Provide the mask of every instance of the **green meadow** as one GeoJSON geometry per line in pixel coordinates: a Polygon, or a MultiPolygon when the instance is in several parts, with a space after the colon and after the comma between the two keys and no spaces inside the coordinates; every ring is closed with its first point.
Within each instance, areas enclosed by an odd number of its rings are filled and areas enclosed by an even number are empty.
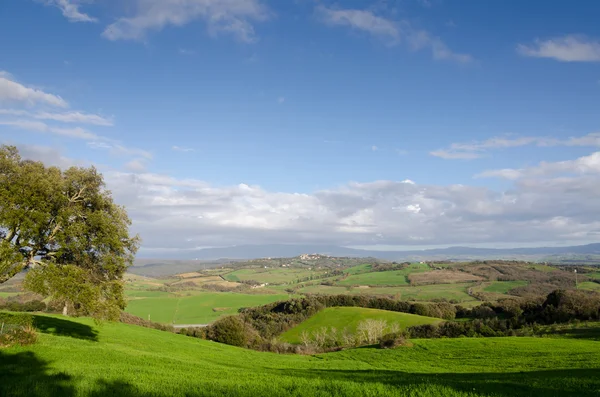
{"type": "Polygon", "coordinates": [[[355,333],[358,325],[362,321],[370,319],[386,321],[389,327],[393,324],[398,324],[401,329],[416,325],[439,323],[443,321],[438,318],[434,318],[405,313],[374,309],[355,307],[335,307],[324,309],[297,326],[289,330],[281,335],[281,340],[292,343],[299,343],[301,340],[300,335],[304,332],[311,333],[325,327],[329,329],[334,328],[339,331],[346,329],[351,333],[355,333]]]}
{"type": "Polygon", "coordinates": [[[220,317],[237,313],[239,308],[257,306],[289,298],[287,294],[262,295],[244,294],[223,292],[223,293],[199,292],[192,296],[154,297],[148,297],[140,299],[133,299],[129,301],[126,311],[137,316],[157,322],[172,324],[206,324],[214,321],[220,317]]]}
{"type": "Polygon", "coordinates": [[[92,320],[39,316],[35,324],[44,331],[36,344],[25,347],[18,346],[0,350],[0,395],[15,397],[35,396],[42,397],[125,396],[129,397],[198,396],[423,396],[475,397],[482,396],[510,397],[533,396],[589,397],[598,396],[600,389],[600,350],[597,342],[581,339],[525,338],[477,338],[413,340],[413,346],[387,350],[368,347],[312,356],[274,354],[251,351],[175,334],[123,324],[109,323],[97,326],[92,320]]]}

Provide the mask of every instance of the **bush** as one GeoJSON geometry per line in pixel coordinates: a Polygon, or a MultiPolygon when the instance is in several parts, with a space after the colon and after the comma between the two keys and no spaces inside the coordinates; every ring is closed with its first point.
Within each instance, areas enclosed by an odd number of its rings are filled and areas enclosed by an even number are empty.
{"type": "Polygon", "coordinates": [[[241,347],[248,347],[260,345],[260,337],[254,329],[243,322],[239,316],[228,316],[217,321],[208,328],[207,333],[208,339],[230,345],[241,347]]]}
{"type": "Polygon", "coordinates": [[[407,339],[405,333],[391,333],[383,336],[380,341],[380,348],[385,349],[392,349],[396,348],[400,346],[410,346],[411,344],[407,339]]]}
{"type": "Polygon", "coordinates": [[[33,326],[33,318],[31,315],[23,314],[0,313],[0,347],[7,347],[15,344],[26,345],[35,343],[37,339],[37,334],[35,329],[33,326]]]}

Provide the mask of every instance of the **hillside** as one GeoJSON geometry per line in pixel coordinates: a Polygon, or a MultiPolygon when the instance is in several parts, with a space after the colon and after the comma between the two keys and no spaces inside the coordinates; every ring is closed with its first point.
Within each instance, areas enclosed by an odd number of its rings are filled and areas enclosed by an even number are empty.
{"type": "Polygon", "coordinates": [[[511,396],[595,396],[600,388],[600,350],[597,342],[573,339],[515,338],[413,340],[415,346],[388,350],[364,348],[314,356],[282,355],[255,352],[179,335],[122,324],[105,324],[99,327],[90,320],[42,317],[37,321],[52,334],[41,334],[37,344],[27,347],[16,347],[0,350],[0,396],[129,396],[200,396],[217,395],[240,396],[302,396],[306,395],[325,396],[385,396],[511,396]]]}
{"type": "Polygon", "coordinates": [[[438,318],[428,317],[405,313],[357,307],[335,307],[324,309],[300,324],[281,335],[281,340],[292,343],[300,343],[302,332],[311,333],[317,331],[325,327],[328,331],[332,328],[341,331],[345,329],[350,333],[355,334],[360,322],[371,319],[385,321],[388,327],[392,327],[395,323],[401,329],[416,325],[438,323],[442,321],[438,318]]]}

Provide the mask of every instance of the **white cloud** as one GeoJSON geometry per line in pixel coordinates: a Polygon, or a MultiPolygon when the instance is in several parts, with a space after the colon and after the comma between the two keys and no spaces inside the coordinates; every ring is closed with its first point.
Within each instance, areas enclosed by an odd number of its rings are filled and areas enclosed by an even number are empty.
{"type": "Polygon", "coordinates": [[[10,126],[16,128],[38,132],[51,133],[72,138],[83,139],[98,139],[98,136],[80,127],[70,128],[66,128],[52,127],[42,122],[27,120],[14,120],[6,121],[0,120],[0,125],[10,126]]]}
{"type": "Polygon", "coordinates": [[[174,151],[185,152],[194,152],[195,150],[195,149],[187,147],[177,146],[172,146],[172,150],[174,151]]]}
{"type": "Polygon", "coordinates": [[[91,124],[101,126],[113,126],[114,124],[113,120],[99,115],[80,112],[74,112],[60,113],[55,113],[41,112],[34,115],[33,117],[39,119],[53,120],[62,122],[67,123],[74,123],[91,124]]]}
{"type": "Polygon", "coordinates": [[[69,21],[74,22],[97,22],[97,19],[86,14],[80,11],[79,9],[81,1],[75,0],[47,0],[47,4],[52,5],[60,9],[64,17],[66,17],[69,21]]]}
{"type": "Polygon", "coordinates": [[[403,20],[397,21],[380,16],[375,15],[372,11],[352,9],[330,8],[323,6],[318,6],[316,9],[317,13],[324,22],[330,25],[344,26],[348,26],[354,29],[360,30],[385,39],[392,45],[398,44],[404,39],[413,51],[429,49],[434,60],[446,60],[464,64],[474,62],[472,55],[457,53],[453,51],[439,38],[424,30],[415,29],[408,20],[403,20]]]}
{"type": "Polygon", "coordinates": [[[256,40],[256,35],[251,21],[264,21],[270,17],[270,13],[265,5],[259,0],[137,0],[134,16],[120,18],[115,22],[107,27],[103,33],[104,37],[110,40],[143,40],[149,31],[159,31],[168,25],[183,26],[197,19],[204,19],[208,26],[209,34],[216,35],[222,32],[229,33],[233,35],[243,42],[252,42],[256,40]]]}
{"type": "Polygon", "coordinates": [[[145,172],[146,170],[146,163],[145,159],[135,159],[130,161],[125,164],[125,169],[132,172],[137,173],[145,172]]]}
{"type": "Polygon", "coordinates": [[[283,104],[285,101],[286,100],[285,97],[279,97],[277,100],[277,101],[279,104],[283,104]]]}
{"type": "Polygon", "coordinates": [[[20,109],[0,109],[0,115],[6,115],[23,116],[36,119],[45,120],[52,120],[67,123],[73,123],[92,124],[102,126],[113,126],[113,120],[94,114],[89,114],[75,111],[63,113],[59,113],[41,112],[35,113],[20,109]]]}
{"type": "Polygon", "coordinates": [[[400,38],[400,31],[396,23],[392,20],[374,15],[371,11],[348,9],[331,9],[324,6],[318,6],[317,11],[325,22],[332,25],[350,26],[350,27],[370,33],[377,36],[386,37],[395,41],[400,38]]]}
{"type": "Polygon", "coordinates": [[[600,62],[600,40],[588,38],[581,35],[567,35],[567,36],[555,38],[547,40],[535,40],[533,44],[529,45],[521,44],[517,45],[517,52],[524,56],[542,58],[548,58],[566,62],[600,62]]]}
{"type": "Polygon", "coordinates": [[[597,175],[573,178],[522,181],[507,192],[497,192],[484,188],[458,185],[440,186],[390,181],[379,181],[368,183],[351,183],[334,189],[308,194],[275,192],[244,184],[226,187],[216,187],[199,180],[182,180],[168,176],[145,173],[113,173],[107,173],[108,187],[114,192],[116,200],[127,207],[132,218],[134,231],[141,233],[145,245],[158,249],[192,249],[198,246],[225,246],[239,244],[280,243],[299,243],[361,245],[376,239],[380,244],[402,245],[425,244],[433,245],[452,244],[578,240],[584,241],[600,230],[600,185],[597,175]]]}
{"type": "Polygon", "coordinates": [[[475,141],[464,143],[452,143],[448,149],[441,149],[430,152],[430,155],[446,159],[475,159],[483,157],[491,150],[496,149],[502,149],[533,145],[541,147],[560,146],[595,146],[600,147],[600,133],[592,133],[579,137],[572,137],[565,139],[561,139],[546,137],[494,137],[484,141],[475,141]]]}
{"type": "Polygon", "coordinates": [[[123,156],[140,157],[148,160],[153,158],[152,153],[146,150],[137,148],[128,147],[123,145],[119,142],[114,140],[101,137],[98,138],[100,139],[87,142],[87,146],[93,149],[103,150],[107,150],[114,155],[123,156]]]}
{"type": "Polygon", "coordinates": [[[549,176],[559,174],[600,174],[600,152],[596,152],[573,160],[568,160],[556,162],[541,162],[536,166],[520,169],[509,169],[491,170],[485,171],[477,175],[477,177],[498,177],[500,178],[514,180],[526,177],[532,177],[549,176]]]}
{"type": "Polygon", "coordinates": [[[5,72],[0,72],[0,103],[5,102],[14,102],[23,103],[27,105],[31,105],[42,104],[65,108],[69,106],[61,97],[51,94],[50,94],[38,89],[27,87],[15,81],[9,73],[5,72]]]}
{"type": "Polygon", "coordinates": [[[377,151],[378,149],[378,147],[376,145],[372,145],[374,146],[371,146],[371,150],[373,151],[377,151]]]}

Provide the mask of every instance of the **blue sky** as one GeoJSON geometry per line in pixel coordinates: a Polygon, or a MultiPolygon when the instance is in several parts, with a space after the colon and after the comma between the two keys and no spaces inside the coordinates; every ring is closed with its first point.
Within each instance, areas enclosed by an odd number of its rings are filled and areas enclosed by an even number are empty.
{"type": "Polygon", "coordinates": [[[600,99],[600,4],[596,2],[499,1],[471,2],[440,0],[354,1],[180,0],[11,0],[0,3],[0,142],[18,145],[24,156],[61,166],[94,164],[103,171],[116,200],[127,206],[147,252],[249,243],[326,243],[367,246],[381,245],[400,247],[475,244],[490,246],[583,243],[597,241],[600,231],[597,198],[600,168],[598,114],[600,99]]]}

